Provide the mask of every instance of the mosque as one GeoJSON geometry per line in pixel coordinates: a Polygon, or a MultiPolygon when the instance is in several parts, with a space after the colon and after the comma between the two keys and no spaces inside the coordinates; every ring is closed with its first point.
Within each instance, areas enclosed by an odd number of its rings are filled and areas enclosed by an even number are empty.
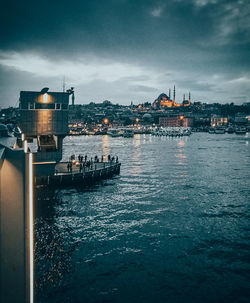
{"type": "Polygon", "coordinates": [[[182,107],[182,106],[186,107],[190,106],[191,102],[190,100],[191,96],[189,91],[189,97],[187,101],[184,94],[183,98],[183,102],[181,103],[176,103],[175,96],[175,87],[174,85],[173,98],[172,100],[171,95],[171,89],[169,89],[169,95],[168,95],[164,93],[160,94],[158,98],[153,102],[153,106],[155,109],[166,108],[171,108],[182,107]]]}

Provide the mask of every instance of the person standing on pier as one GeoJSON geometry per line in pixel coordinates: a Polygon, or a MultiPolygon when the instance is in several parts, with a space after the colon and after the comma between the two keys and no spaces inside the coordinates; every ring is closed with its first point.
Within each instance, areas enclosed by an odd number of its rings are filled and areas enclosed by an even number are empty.
{"type": "Polygon", "coordinates": [[[85,155],[85,162],[87,162],[87,155],[85,155]]]}
{"type": "Polygon", "coordinates": [[[82,171],[83,167],[82,163],[80,163],[79,170],[80,174],[82,171]]]}

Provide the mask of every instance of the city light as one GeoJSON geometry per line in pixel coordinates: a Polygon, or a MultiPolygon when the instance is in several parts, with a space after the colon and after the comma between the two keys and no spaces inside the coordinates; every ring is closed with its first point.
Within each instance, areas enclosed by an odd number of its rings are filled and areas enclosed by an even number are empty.
{"type": "Polygon", "coordinates": [[[104,124],[106,124],[106,126],[109,122],[108,118],[104,118],[104,124]]]}

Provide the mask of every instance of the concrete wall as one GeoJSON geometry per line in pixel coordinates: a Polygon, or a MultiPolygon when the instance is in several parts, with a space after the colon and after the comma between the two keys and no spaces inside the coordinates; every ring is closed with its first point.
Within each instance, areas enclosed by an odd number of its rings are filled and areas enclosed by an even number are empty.
{"type": "Polygon", "coordinates": [[[4,157],[1,161],[0,168],[0,249],[1,266],[0,271],[0,302],[26,302],[27,297],[26,250],[26,241],[25,230],[26,226],[25,217],[25,155],[22,149],[17,151],[6,148],[4,157]]]}

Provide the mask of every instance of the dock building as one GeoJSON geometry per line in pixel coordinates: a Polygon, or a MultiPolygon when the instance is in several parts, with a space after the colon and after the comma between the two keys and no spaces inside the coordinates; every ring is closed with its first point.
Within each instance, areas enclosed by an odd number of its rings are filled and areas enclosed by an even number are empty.
{"type": "Polygon", "coordinates": [[[19,126],[22,132],[24,148],[28,148],[33,152],[34,170],[36,176],[53,174],[55,170],[55,166],[62,158],[62,153],[63,139],[68,133],[68,116],[69,98],[70,92],[49,92],[47,87],[40,92],[30,91],[21,91],[20,94],[20,105],[19,103],[20,117],[19,126]]]}

